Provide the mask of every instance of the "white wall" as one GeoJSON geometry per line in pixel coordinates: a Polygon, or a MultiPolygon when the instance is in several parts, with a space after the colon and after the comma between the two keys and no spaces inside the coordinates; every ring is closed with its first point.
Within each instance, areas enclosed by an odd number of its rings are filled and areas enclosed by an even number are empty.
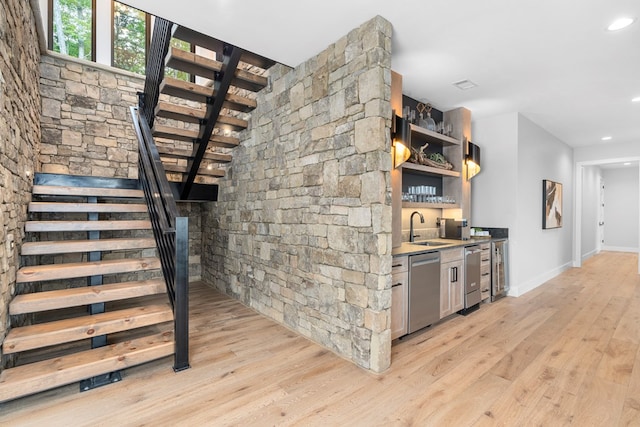
{"type": "Polygon", "coordinates": [[[603,170],[603,176],[605,183],[605,205],[604,209],[605,221],[604,238],[605,236],[604,250],[614,250],[632,252],[637,252],[639,244],[638,238],[639,234],[638,222],[639,214],[639,171],[637,166],[627,168],[607,169],[603,170]]]}
{"type": "Polygon", "coordinates": [[[574,159],[575,163],[606,160],[613,159],[621,159],[633,157],[640,157],[640,144],[635,142],[631,143],[622,143],[618,144],[614,143],[606,143],[585,147],[578,147],[574,149],[574,159]]]}
{"type": "Polygon", "coordinates": [[[573,202],[573,149],[522,115],[519,115],[518,128],[518,222],[515,236],[518,250],[511,262],[516,272],[511,294],[520,295],[540,285],[570,267],[572,258],[573,202]],[[563,184],[563,226],[555,229],[542,230],[542,179],[549,179],[563,184]]]}
{"type": "Polygon", "coordinates": [[[598,215],[599,209],[598,207],[600,195],[599,185],[601,173],[599,166],[585,166],[582,170],[582,201],[581,205],[582,213],[581,234],[582,232],[581,247],[581,256],[583,261],[597,253],[598,245],[598,224],[599,220],[598,215]]]}
{"type": "Polygon", "coordinates": [[[502,115],[474,120],[472,128],[473,141],[482,147],[482,172],[472,180],[472,226],[508,227],[510,244],[510,295],[518,296],[538,286],[563,271],[570,266],[572,254],[573,198],[573,150],[561,141],[518,113],[502,115]],[[549,179],[563,183],[563,228],[542,231],[542,179],[549,179]]]}
{"type": "Polygon", "coordinates": [[[517,135],[518,113],[510,113],[472,121],[472,134],[473,142],[481,147],[481,172],[471,180],[471,212],[470,225],[482,227],[505,227],[511,230],[515,229],[516,223],[516,205],[513,201],[517,194],[517,183],[515,179],[505,179],[505,177],[515,178],[517,174],[517,135]]]}

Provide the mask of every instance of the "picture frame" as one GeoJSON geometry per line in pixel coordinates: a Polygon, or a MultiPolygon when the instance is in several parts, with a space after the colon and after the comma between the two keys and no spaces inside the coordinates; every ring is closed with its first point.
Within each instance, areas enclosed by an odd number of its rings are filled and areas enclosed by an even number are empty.
{"type": "Polygon", "coordinates": [[[543,214],[542,229],[548,229],[561,228],[563,224],[563,187],[562,183],[544,179],[543,182],[543,207],[543,214]]]}

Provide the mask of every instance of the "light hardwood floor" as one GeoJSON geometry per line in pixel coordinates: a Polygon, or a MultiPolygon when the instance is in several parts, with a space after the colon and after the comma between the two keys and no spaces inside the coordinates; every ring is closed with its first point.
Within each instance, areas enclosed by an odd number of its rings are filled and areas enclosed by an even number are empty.
{"type": "Polygon", "coordinates": [[[260,426],[283,425],[362,426],[393,425],[439,426],[565,426],[601,426],[640,425],[640,277],[637,273],[637,254],[604,253],[588,260],[582,269],[571,269],[521,298],[504,298],[466,317],[456,316],[394,345],[391,368],[381,376],[369,373],[201,284],[193,284],[191,295],[191,369],[173,374],[169,358],[125,371],[123,382],[79,394],[77,384],[0,405],[0,425],[239,425],[260,426]]]}

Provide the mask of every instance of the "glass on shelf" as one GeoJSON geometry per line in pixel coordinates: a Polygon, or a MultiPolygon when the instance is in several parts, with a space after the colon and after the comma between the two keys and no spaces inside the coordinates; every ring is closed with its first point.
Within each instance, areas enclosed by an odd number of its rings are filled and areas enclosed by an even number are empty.
{"type": "Polygon", "coordinates": [[[407,186],[407,192],[402,192],[402,201],[405,202],[421,203],[436,204],[455,204],[456,202],[455,197],[449,196],[437,195],[437,190],[435,186],[418,185],[420,186],[407,186]]]}

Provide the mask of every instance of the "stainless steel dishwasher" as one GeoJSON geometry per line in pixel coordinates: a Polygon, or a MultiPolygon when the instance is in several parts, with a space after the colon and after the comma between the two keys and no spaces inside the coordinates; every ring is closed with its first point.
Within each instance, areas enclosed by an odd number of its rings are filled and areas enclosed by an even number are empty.
{"type": "Polygon", "coordinates": [[[430,252],[423,254],[415,255],[409,257],[409,286],[408,323],[408,333],[411,333],[439,321],[440,316],[440,256],[439,252],[430,252]]]}

